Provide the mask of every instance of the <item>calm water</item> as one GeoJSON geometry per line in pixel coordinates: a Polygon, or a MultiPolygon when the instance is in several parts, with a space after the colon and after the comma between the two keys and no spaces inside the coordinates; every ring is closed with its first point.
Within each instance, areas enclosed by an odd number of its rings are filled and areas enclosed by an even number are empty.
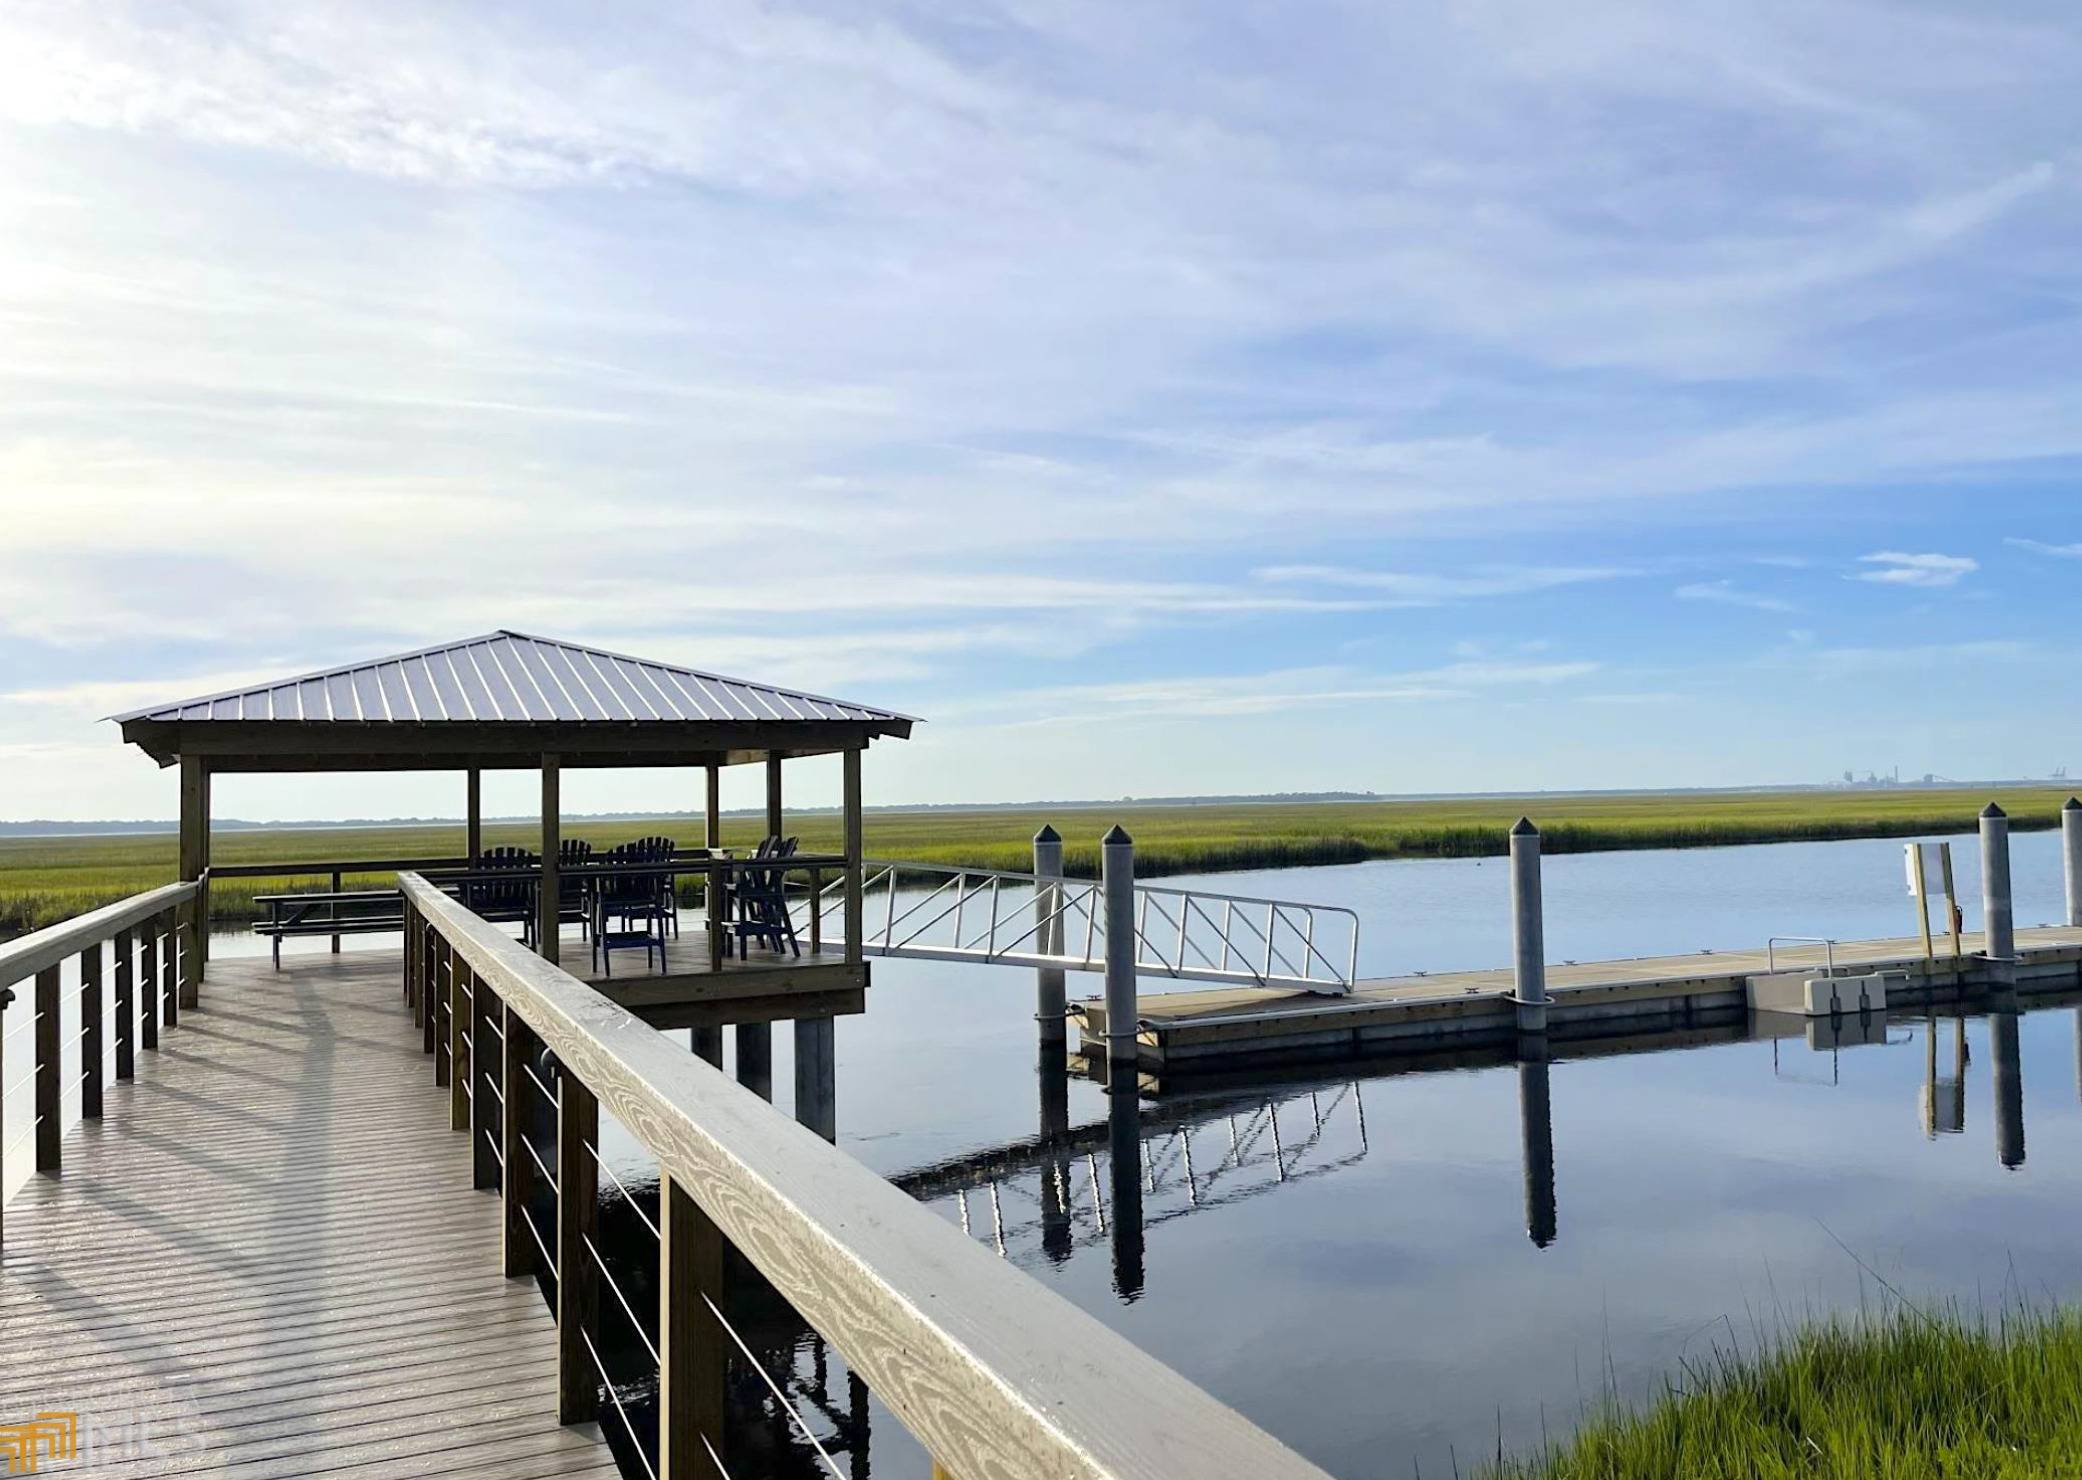
{"type": "MultiPolygon", "coordinates": [[[[1682,1360],[1781,1320],[1872,1302],[1879,1277],[1922,1299],[2082,1298],[2082,1129],[2076,1009],[2048,1006],[2009,1020],[1939,1018],[1934,1087],[1924,1018],[1898,1016],[1873,1043],[1829,1052],[1800,1039],[1721,1041],[1649,1053],[1434,1071],[1328,1065],[1242,1091],[1109,1105],[1085,1080],[1067,1085],[1068,1138],[1037,1147],[1044,1112],[1026,971],[877,961],[870,1011],[837,1026],[838,1143],[996,1250],[1342,1477],[1436,1475],[1564,1431],[1607,1386],[1646,1395],[1682,1360]]],[[[1556,857],[1546,869],[1550,956],[1579,959],[1759,945],[1766,934],[1888,935],[1912,928],[1897,841],[1556,857]]],[[[1500,965],[1508,958],[1507,876],[1497,861],[1397,862],[1219,877],[1210,888],[1353,906],[1362,915],[1365,974],[1500,965]]],[[[825,1401],[812,1424],[852,1473],[923,1474],[924,1459],[898,1423],[852,1391],[834,1354],[819,1379],[815,1341],[772,1307],[744,1314],[758,1345],[825,1401]]],[[[2015,839],[2019,924],[2056,920],[2061,887],[2055,837],[2015,839]]],[[[745,1381],[739,1452],[784,1450],[786,1474],[809,1457],[758,1410],[745,1381]]],[[[784,1024],[773,1034],[776,1098],[791,1105],[792,1037],[784,1024]]],[[[1955,841],[1970,928],[1979,915],[1972,840],[1955,841]]],[[[632,1184],[646,1169],[626,1142],[615,1158],[632,1184]]]]}

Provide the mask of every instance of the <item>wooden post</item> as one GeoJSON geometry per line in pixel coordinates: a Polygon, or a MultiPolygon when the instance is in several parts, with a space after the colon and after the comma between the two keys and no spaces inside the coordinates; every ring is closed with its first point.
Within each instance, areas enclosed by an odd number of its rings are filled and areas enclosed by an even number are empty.
{"type": "Polygon", "coordinates": [[[855,966],[862,961],[862,943],[864,914],[862,861],[863,843],[861,770],[861,750],[853,749],[842,752],[842,795],[844,874],[845,962],[855,966]]]}
{"type": "Polygon", "coordinates": [[[741,1023],[736,1026],[736,1074],[739,1082],[762,1098],[772,1101],[772,1023],[741,1023]]]}
{"type": "Polygon", "coordinates": [[[57,1172],[61,1166],[59,1005],[61,968],[54,965],[38,973],[35,980],[34,1070],[35,1164],[37,1171],[57,1172]]]}
{"type": "Polygon", "coordinates": [[[496,1077],[504,1056],[497,1038],[503,1005],[487,981],[472,974],[470,1052],[471,1090],[469,1108],[473,1189],[493,1188],[499,1181],[498,1153],[502,1144],[500,1095],[504,1092],[496,1077]]]}
{"type": "Polygon", "coordinates": [[[197,983],[205,976],[210,955],[210,924],[213,917],[211,896],[212,888],[209,872],[212,858],[211,828],[213,813],[213,773],[206,761],[202,767],[201,788],[202,796],[199,827],[201,858],[197,943],[198,949],[197,983]]]}
{"type": "MultiPolygon", "coordinates": [[[[338,895],[343,889],[343,872],[336,869],[330,874],[330,887],[333,894],[338,895]]],[[[341,952],[341,936],[336,932],[330,938],[330,953],[336,955],[341,952]]],[[[336,899],[328,905],[328,916],[336,923],[339,918],[339,904],[336,899]]]]}
{"type": "Polygon", "coordinates": [[[534,1087],[526,1064],[534,1049],[533,1035],[511,1005],[502,1002],[502,1069],[503,1096],[500,1138],[504,1172],[501,1178],[503,1269],[509,1279],[535,1273],[539,1260],[527,1220],[527,1206],[535,1181],[531,1150],[526,1143],[534,1087]]]}
{"type": "Polygon", "coordinates": [[[451,949],[449,955],[450,977],[450,1002],[449,1021],[451,1130],[467,1132],[470,1127],[470,1062],[475,1045],[469,1036],[473,1017],[471,1005],[473,989],[467,964],[451,949]]]}
{"type": "Polygon", "coordinates": [[[766,757],[765,766],[766,796],[766,830],[769,837],[781,837],[784,824],[783,812],[782,759],[780,753],[769,751],[766,757]]]}
{"type": "Polygon", "coordinates": [[[568,1069],[558,1066],[558,1097],[556,1277],[559,1423],[578,1424],[596,1418],[599,1380],[586,1342],[597,1322],[599,1278],[587,1245],[597,1231],[598,1173],[587,1145],[597,1146],[598,1100],[568,1069]]]}
{"type": "MultiPolygon", "coordinates": [[[[704,872],[704,909],[709,931],[709,963],[711,971],[720,971],[726,954],[724,870],[712,866],[704,872]]],[[[704,848],[712,854],[721,848],[721,765],[711,764],[706,767],[704,848]]]]}
{"type": "Polygon", "coordinates": [[[808,948],[813,959],[822,952],[822,918],[823,912],[822,895],[824,884],[823,871],[814,867],[809,870],[809,887],[808,948]]]}
{"type": "Polygon", "coordinates": [[[723,1234],[686,1191],[670,1178],[663,1178],[660,1191],[661,1235],[658,1323],[660,1346],[658,1480],[687,1480],[715,1475],[724,1451],[725,1381],[728,1337],[707,1303],[723,1304],[723,1234]]]}
{"type": "Polygon", "coordinates": [[[80,953],[81,1085],[82,1119],[93,1120],[102,1118],[105,1063],[104,1009],[105,984],[102,945],[98,943],[80,953]]]}
{"type": "Polygon", "coordinates": [[[691,1029],[691,1048],[696,1056],[718,1069],[723,1068],[723,1030],[721,1026],[704,1026],[691,1029]]]}
{"type": "Polygon", "coordinates": [[[542,862],[537,914],[538,952],[545,961],[559,962],[560,934],[559,861],[560,839],[560,781],[559,756],[545,753],[541,761],[541,840],[542,862]]]}
{"type": "Polygon", "coordinates": [[[114,1041],[116,1078],[120,1081],[133,1079],[135,1070],[135,1049],[138,1029],[134,988],[136,957],[136,938],[132,929],[126,928],[114,936],[113,985],[115,1031],[114,1041]]]}
{"type": "Polygon", "coordinates": [[[706,797],[704,847],[713,850],[721,847],[721,823],[720,764],[711,764],[706,767],[706,797]]]}
{"type": "Polygon", "coordinates": [[[482,807],[481,770],[472,767],[466,773],[466,815],[465,852],[470,864],[474,867],[482,852],[482,807]]]}
{"type": "Polygon", "coordinates": [[[1921,943],[1926,964],[1934,964],[1934,945],[1928,915],[1927,874],[1922,843],[1908,843],[1911,875],[1915,895],[1921,943]]]}
{"type": "MultiPolygon", "coordinates": [[[[207,860],[207,762],[201,756],[183,755],[180,759],[179,875],[183,882],[201,879],[207,860]]],[[[181,973],[177,999],[181,1008],[197,1005],[202,969],[202,948],[207,935],[206,898],[201,889],[182,908],[182,915],[188,925],[188,937],[180,954],[181,973]]]]}
{"type": "Polygon", "coordinates": [[[1957,900],[1951,845],[1948,841],[1940,844],[1940,861],[1947,908],[1947,922],[1951,945],[1951,953],[1956,966],[1963,954],[1963,913],[1957,900]]]}
{"type": "Polygon", "coordinates": [[[829,1141],[836,1140],[835,1067],[835,1019],[828,1017],[795,1020],[795,1090],[794,1111],[796,1120],[829,1141]]]}
{"type": "Polygon", "coordinates": [[[144,922],[138,973],[140,1047],[153,1051],[157,1051],[160,1004],[160,971],[159,962],[160,940],[163,918],[156,916],[144,922]]]}

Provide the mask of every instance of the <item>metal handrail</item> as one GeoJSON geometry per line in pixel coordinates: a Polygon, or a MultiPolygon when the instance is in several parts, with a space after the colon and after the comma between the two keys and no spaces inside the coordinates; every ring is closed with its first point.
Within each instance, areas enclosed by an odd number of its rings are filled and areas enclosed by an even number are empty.
{"type": "MultiPolygon", "coordinates": [[[[1098,882],[1005,870],[865,859],[862,898],[879,889],[886,892],[880,919],[863,931],[862,950],[876,955],[1048,966],[1069,970],[1104,971],[1103,892],[1098,882]],[[923,877],[914,898],[899,902],[903,876],[923,877]],[[1003,897],[1008,882],[1019,891],[1008,910],[1003,897]]],[[[1357,983],[1359,919],[1346,907],[1161,886],[1137,885],[1133,925],[1137,972],[1180,979],[1345,994],[1357,983]],[[1341,919],[1346,944],[1340,962],[1318,943],[1322,918],[1341,919]]],[[[791,910],[813,914],[824,939],[835,939],[833,905],[843,901],[843,879],[809,889],[791,910]]]]}
{"type": "Polygon", "coordinates": [[[1826,974],[1832,977],[1836,974],[1836,964],[1834,956],[1834,947],[1838,942],[1832,938],[1792,935],[1783,935],[1767,938],[1767,970],[1777,972],[1776,948],[1780,943],[1795,944],[1817,944],[1825,947],[1826,974]]]}
{"type": "MultiPolygon", "coordinates": [[[[1319,1469],[1082,1310],[969,1241],[955,1227],[869,1169],[560,967],[543,960],[417,875],[399,879],[412,915],[408,939],[423,927],[440,937],[441,949],[529,1030],[562,1068],[566,1092],[595,1099],[657,1161],[662,1178],[795,1307],[950,1474],[1047,1475],[1072,1480],[1119,1480],[1161,1472],[1224,1480],[1327,1480],[1319,1469]]],[[[707,1237],[666,1219],[664,1238],[707,1237]]]]}

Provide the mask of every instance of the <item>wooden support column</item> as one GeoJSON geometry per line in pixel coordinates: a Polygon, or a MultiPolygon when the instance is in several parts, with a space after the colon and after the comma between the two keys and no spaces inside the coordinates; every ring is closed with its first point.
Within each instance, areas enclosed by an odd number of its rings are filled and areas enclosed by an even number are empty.
{"type": "MultiPolygon", "coordinates": [[[[720,971],[726,954],[725,913],[723,905],[725,872],[721,869],[712,867],[706,871],[704,881],[704,909],[709,931],[709,962],[711,971],[720,971]]],[[[721,848],[721,766],[711,763],[706,769],[706,801],[704,831],[704,848],[713,853],[721,848]]]]}
{"type": "Polygon", "coordinates": [[[102,1118],[105,1065],[105,1040],[104,1017],[105,980],[102,945],[98,943],[80,953],[80,1018],[81,1106],[83,1119],[93,1120],[102,1118]]]}
{"type": "Polygon", "coordinates": [[[34,1061],[35,1166],[38,1171],[57,1172],[61,1166],[59,1009],[61,968],[54,965],[38,973],[35,980],[35,1024],[33,1029],[34,1061]]]}
{"type": "Polygon", "coordinates": [[[768,836],[779,838],[782,834],[784,825],[783,804],[782,755],[769,751],[766,757],[765,766],[766,798],[766,831],[768,836]]]}
{"type": "Polygon", "coordinates": [[[560,960],[559,853],[561,844],[560,827],[560,773],[558,756],[546,753],[541,759],[541,844],[542,864],[537,916],[538,952],[544,960],[555,963],[560,960]]]}
{"type": "Polygon", "coordinates": [[[521,1017],[502,1001],[502,1101],[500,1124],[503,1271],[510,1278],[534,1274],[540,1264],[526,1210],[536,1180],[532,1153],[526,1141],[535,1089],[527,1065],[535,1050],[535,1041],[521,1017]]]}
{"type": "MultiPolygon", "coordinates": [[[[182,882],[200,879],[207,865],[208,802],[207,763],[202,756],[182,755],[180,763],[179,873],[182,882]]],[[[207,936],[207,892],[199,889],[193,899],[181,907],[186,936],[180,955],[179,1006],[196,1006],[202,973],[204,944],[207,936]]]]}
{"type": "Polygon", "coordinates": [[[156,916],[144,923],[142,930],[138,980],[140,1046],[146,1050],[157,1051],[161,993],[160,962],[160,941],[164,919],[156,916]]]}
{"type": "Polygon", "coordinates": [[[861,750],[848,750],[842,753],[842,785],[844,878],[845,961],[850,965],[861,963],[864,908],[862,885],[863,828],[862,817],[861,750]]]}
{"type": "Polygon", "coordinates": [[[482,853],[482,772],[473,767],[466,772],[466,786],[465,853],[473,866],[482,853]]]}
{"type": "Polygon", "coordinates": [[[721,847],[721,765],[711,764],[706,767],[706,799],[704,845],[708,850],[721,847]]]}
{"type": "Polygon", "coordinates": [[[135,1052],[138,1029],[134,987],[136,958],[136,939],[132,929],[124,929],[116,934],[114,941],[113,975],[115,1075],[119,1081],[133,1079],[135,1070],[135,1052]]]}
{"type": "Polygon", "coordinates": [[[572,1425],[596,1418],[599,1391],[598,1375],[587,1344],[597,1324],[599,1280],[588,1244],[597,1230],[598,1174],[589,1145],[597,1147],[598,1109],[596,1097],[568,1070],[558,1066],[558,1097],[556,1274],[559,1422],[572,1425]]]}
{"type": "Polygon", "coordinates": [[[729,1337],[709,1306],[723,1306],[723,1234],[679,1183],[665,1177],[660,1184],[661,1241],[658,1322],[660,1345],[658,1480],[687,1480],[715,1475],[724,1456],[725,1376],[729,1337]]]}

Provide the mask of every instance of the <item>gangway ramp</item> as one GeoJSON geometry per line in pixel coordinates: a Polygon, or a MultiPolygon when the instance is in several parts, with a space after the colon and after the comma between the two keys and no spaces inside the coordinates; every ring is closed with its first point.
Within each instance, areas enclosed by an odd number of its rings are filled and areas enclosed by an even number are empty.
{"type": "MultiPolygon", "coordinates": [[[[862,953],[877,956],[1056,968],[1067,971],[1103,972],[1108,914],[1101,882],[1019,872],[872,859],[863,861],[862,953]]],[[[1137,884],[1133,925],[1137,974],[1203,983],[1343,997],[1355,987],[1360,925],[1355,911],[1336,906],[1137,884]]],[[[829,942],[845,940],[843,880],[811,885],[790,896],[791,918],[799,936],[829,942]]]]}

